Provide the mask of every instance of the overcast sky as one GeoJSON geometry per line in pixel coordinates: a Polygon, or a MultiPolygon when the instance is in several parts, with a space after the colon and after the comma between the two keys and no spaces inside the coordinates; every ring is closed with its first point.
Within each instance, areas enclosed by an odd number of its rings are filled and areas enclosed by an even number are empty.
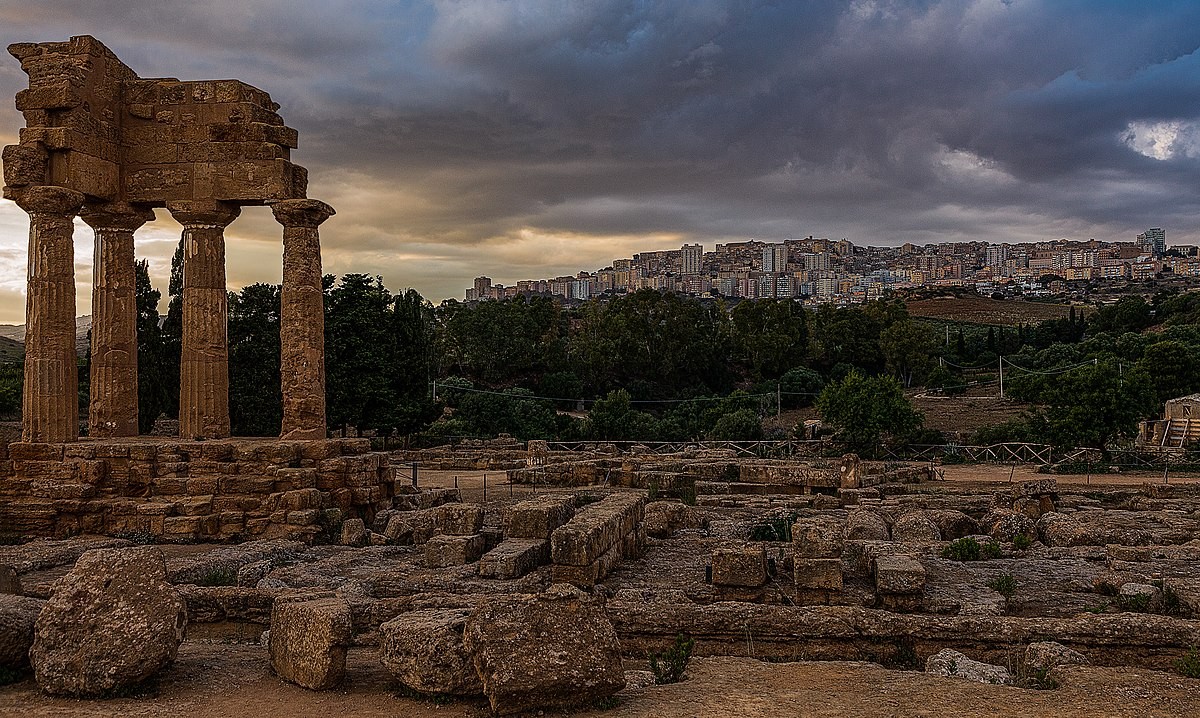
{"type": "MultiPolygon", "coordinates": [[[[292,159],[310,169],[309,193],[339,210],[322,228],[325,271],[380,273],[393,291],[412,286],[433,301],[457,295],[480,273],[505,283],[600,267],[637,251],[755,238],[771,240],[814,235],[882,245],[968,240],[1031,241],[1059,238],[1128,240],[1149,226],[1165,227],[1169,243],[1200,243],[1200,2],[1086,0],[937,2],[751,0],[444,2],[361,0],[0,0],[0,42],[54,41],[94,34],[143,77],[244,80],[269,92],[302,140],[292,159]]],[[[249,209],[227,231],[230,287],[279,279],[280,231],[264,208],[249,209]]],[[[9,201],[0,204],[0,322],[22,323],[27,217],[9,201]]],[[[179,228],[162,209],[156,222],[138,232],[138,247],[161,287],[179,228]]],[[[80,223],[75,241],[80,314],[89,311],[92,232],[80,223]]],[[[0,97],[10,98],[27,84],[18,61],[0,56],[0,97]]],[[[0,144],[14,143],[22,118],[7,99],[0,108],[0,144]]]]}

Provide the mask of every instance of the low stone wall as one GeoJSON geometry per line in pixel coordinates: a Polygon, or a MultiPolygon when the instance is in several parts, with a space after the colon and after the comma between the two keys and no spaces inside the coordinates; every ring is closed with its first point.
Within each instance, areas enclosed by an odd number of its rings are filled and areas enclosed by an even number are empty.
{"type": "Polygon", "coordinates": [[[646,497],[640,494],[620,493],[610,495],[598,502],[578,510],[570,521],[552,531],[550,536],[551,574],[554,581],[589,587],[601,581],[624,559],[638,558],[645,552],[646,532],[644,521],[646,497]]]}
{"type": "Polygon", "coordinates": [[[293,538],[310,541],[326,526],[336,526],[344,518],[356,517],[371,521],[376,511],[392,507],[394,472],[385,453],[371,452],[368,439],[289,441],[257,439],[184,442],[144,438],[136,440],[83,441],[63,444],[0,443],[0,534],[70,537],[78,534],[139,535],[177,541],[232,541],[250,538],[293,538]]]}

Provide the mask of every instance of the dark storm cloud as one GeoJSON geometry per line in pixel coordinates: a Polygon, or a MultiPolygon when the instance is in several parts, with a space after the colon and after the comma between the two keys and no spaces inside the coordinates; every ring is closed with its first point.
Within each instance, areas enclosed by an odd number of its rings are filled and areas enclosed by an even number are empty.
{"type": "MultiPolygon", "coordinates": [[[[1200,181],[1200,6],[1193,2],[888,2],[633,1],[629,0],[486,2],[131,2],[79,1],[0,6],[0,39],[6,42],[94,33],[143,75],[238,77],[269,90],[303,140],[295,159],[312,169],[312,191],[341,210],[325,232],[334,263],[352,270],[356,255],[387,268],[389,250],[406,257],[404,282],[438,296],[454,293],[472,273],[487,271],[507,282],[537,268],[536,261],[504,254],[505,241],[521,247],[533,237],[570,237],[580,269],[625,251],[638,234],[654,234],[659,240],[826,235],[867,243],[969,239],[1040,239],[1065,236],[1125,239],[1146,226],[1165,225],[1172,241],[1200,241],[1196,188],[1200,181]]],[[[0,72],[0,95],[15,93],[24,79],[9,66],[0,72]]],[[[245,236],[270,239],[269,217],[244,224],[245,236]]],[[[543,273],[568,270],[569,256],[543,273]]],[[[0,116],[7,127],[19,122],[11,112],[0,116]]]]}

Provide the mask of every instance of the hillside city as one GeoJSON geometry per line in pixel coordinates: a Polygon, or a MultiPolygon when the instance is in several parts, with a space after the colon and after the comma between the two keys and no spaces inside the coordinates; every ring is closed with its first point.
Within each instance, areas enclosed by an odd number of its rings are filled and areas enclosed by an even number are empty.
{"type": "Polygon", "coordinates": [[[620,294],[646,288],[698,296],[707,295],[741,298],[808,298],[815,302],[846,304],[881,298],[890,289],[968,286],[983,294],[1015,288],[1027,296],[1050,296],[1067,292],[1068,281],[1140,281],[1171,276],[1200,278],[1200,253],[1195,245],[1175,245],[1168,250],[1164,228],[1150,228],[1129,242],[1058,240],[1035,243],[1009,243],[965,242],[892,247],[856,246],[851,241],[811,237],[773,242],[757,240],[716,244],[714,251],[704,251],[702,244],[686,244],[677,250],[642,252],[596,271],[544,279],[518,281],[514,286],[495,285],[489,277],[479,276],[465,293],[466,302],[546,294],[568,301],[582,301],[608,294],[620,294]]]}

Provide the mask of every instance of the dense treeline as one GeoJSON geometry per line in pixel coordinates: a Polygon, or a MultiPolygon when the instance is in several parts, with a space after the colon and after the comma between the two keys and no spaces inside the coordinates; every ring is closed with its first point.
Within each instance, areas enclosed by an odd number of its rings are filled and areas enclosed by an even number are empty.
{"type": "MultiPolygon", "coordinates": [[[[1002,361],[1006,394],[1035,406],[1024,418],[979,432],[976,441],[1031,440],[1096,447],[1136,432],[1137,422],[1158,413],[1164,400],[1200,389],[1200,294],[1161,293],[1149,301],[1132,296],[1084,317],[1073,309],[1066,318],[1008,328],[938,322],[911,317],[901,301],[878,301],[842,308],[823,305],[811,310],[792,300],[725,301],[644,290],[567,308],[543,296],[465,305],[451,300],[435,308],[412,289],[393,295],[377,277],[353,274],[324,281],[328,421],[331,428],[404,435],[485,436],[508,433],[518,437],[617,440],[748,439],[763,436],[762,417],[783,408],[815,404],[846,446],[871,454],[881,441],[933,441],[903,393],[914,386],[951,394],[999,383],[1002,361]]],[[[236,435],[277,435],[280,425],[279,288],[258,283],[229,296],[231,419],[236,435]]],[[[158,417],[177,414],[181,303],[181,256],[175,256],[166,318],[158,316],[159,292],[151,286],[144,261],[138,265],[139,389],[143,431],[158,417]]],[[[0,412],[14,412],[20,401],[20,372],[10,365],[0,368],[0,412]]]]}

